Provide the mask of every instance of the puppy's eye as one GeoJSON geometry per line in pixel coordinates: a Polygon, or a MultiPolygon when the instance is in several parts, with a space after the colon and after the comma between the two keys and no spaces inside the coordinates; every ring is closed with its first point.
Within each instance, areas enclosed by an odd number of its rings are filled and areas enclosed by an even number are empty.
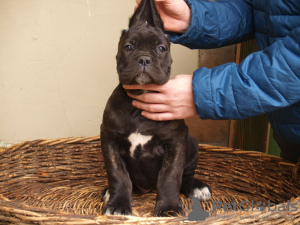
{"type": "Polygon", "coordinates": [[[159,46],[159,51],[161,52],[165,52],[166,50],[167,49],[163,46],[159,46]]]}
{"type": "Polygon", "coordinates": [[[130,51],[134,48],[130,45],[125,45],[123,49],[126,51],[130,51]]]}

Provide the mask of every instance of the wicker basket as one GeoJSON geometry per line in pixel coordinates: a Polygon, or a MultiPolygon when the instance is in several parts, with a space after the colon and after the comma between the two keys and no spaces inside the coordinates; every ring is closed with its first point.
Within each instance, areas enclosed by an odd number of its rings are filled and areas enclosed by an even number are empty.
{"type": "MultiPolygon", "coordinates": [[[[96,136],[87,138],[69,138],[50,140],[37,140],[20,144],[7,148],[0,148],[0,224],[132,224],[158,224],[162,223],[179,224],[183,221],[193,223],[201,223],[187,221],[187,217],[168,218],[152,217],[155,204],[156,193],[152,192],[147,194],[133,193],[133,217],[119,216],[104,216],[100,214],[103,204],[100,200],[101,190],[107,186],[106,174],[101,152],[100,137],[96,136]]],[[[242,151],[229,148],[199,145],[200,158],[196,172],[196,176],[209,184],[213,191],[213,197],[211,201],[199,203],[203,209],[211,214],[202,224],[300,224],[300,198],[299,165],[290,164],[279,158],[257,152],[242,151]],[[242,207],[237,211],[229,211],[227,205],[237,203],[242,207]],[[223,206],[213,212],[213,206],[217,201],[222,202],[223,206]],[[265,203],[269,205],[264,208],[260,207],[265,203]]],[[[192,211],[192,200],[181,194],[181,200],[187,215],[192,211]]]]}

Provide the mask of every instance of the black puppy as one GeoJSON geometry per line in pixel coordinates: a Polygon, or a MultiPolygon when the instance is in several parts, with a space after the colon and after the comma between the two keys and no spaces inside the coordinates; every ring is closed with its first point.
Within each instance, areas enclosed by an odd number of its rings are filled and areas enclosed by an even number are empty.
{"type": "MultiPolygon", "coordinates": [[[[130,20],[129,29],[124,31],[120,39],[117,56],[117,67],[120,83],[109,98],[103,117],[103,122],[101,126],[101,143],[108,179],[109,188],[104,190],[102,195],[103,199],[107,203],[103,210],[103,214],[110,215],[132,215],[132,195],[133,185],[145,193],[153,189],[157,189],[157,200],[154,215],[159,216],[175,215],[184,213],[179,198],[179,193],[183,193],[191,197],[196,197],[203,201],[211,198],[211,190],[205,183],[193,178],[199,157],[198,145],[195,139],[188,134],[188,129],[183,120],[179,120],[159,122],[146,119],[141,114],[141,110],[135,108],[131,105],[132,100],[123,88],[121,84],[165,84],[169,78],[172,60],[170,54],[170,42],[168,36],[164,34],[163,24],[155,5],[154,0],[142,0],[141,4],[130,20]]],[[[143,90],[134,90],[133,94],[142,94],[143,90]]]]}

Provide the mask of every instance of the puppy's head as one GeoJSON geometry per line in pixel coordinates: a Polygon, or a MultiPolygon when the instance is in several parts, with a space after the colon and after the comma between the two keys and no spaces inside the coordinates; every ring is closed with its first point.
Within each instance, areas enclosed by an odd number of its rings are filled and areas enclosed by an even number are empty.
{"type": "Polygon", "coordinates": [[[117,57],[117,69],[119,76],[120,83],[125,84],[165,84],[169,79],[172,60],[170,54],[170,44],[169,37],[164,32],[163,23],[156,8],[154,0],[142,0],[142,1],[138,8],[130,20],[129,29],[123,32],[119,42],[117,57]]]}

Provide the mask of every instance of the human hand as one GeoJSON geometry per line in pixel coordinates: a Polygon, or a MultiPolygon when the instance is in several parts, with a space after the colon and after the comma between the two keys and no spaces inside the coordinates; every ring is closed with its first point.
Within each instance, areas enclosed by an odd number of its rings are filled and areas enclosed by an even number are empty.
{"type": "Polygon", "coordinates": [[[136,89],[150,90],[155,92],[146,93],[141,95],[133,95],[128,93],[129,96],[135,99],[132,103],[133,106],[142,110],[142,115],[147,118],[152,120],[161,121],[171,120],[182,119],[198,115],[197,114],[196,109],[194,102],[193,96],[192,79],[193,79],[192,75],[178,75],[173,79],[162,85],[151,84],[149,85],[123,85],[124,88],[129,90],[136,89]]]}
{"type": "MultiPolygon", "coordinates": [[[[191,13],[190,9],[186,3],[182,0],[155,0],[156,6],[160,15],[161,18],[164,24],[164,28],[166,31],[170,31],[180,33],[184,33],[187,29],[190,23],[191,13]]],[[[142,0],[136,0],[137,5],[135,7],[135,11],[142,0]]]]}

